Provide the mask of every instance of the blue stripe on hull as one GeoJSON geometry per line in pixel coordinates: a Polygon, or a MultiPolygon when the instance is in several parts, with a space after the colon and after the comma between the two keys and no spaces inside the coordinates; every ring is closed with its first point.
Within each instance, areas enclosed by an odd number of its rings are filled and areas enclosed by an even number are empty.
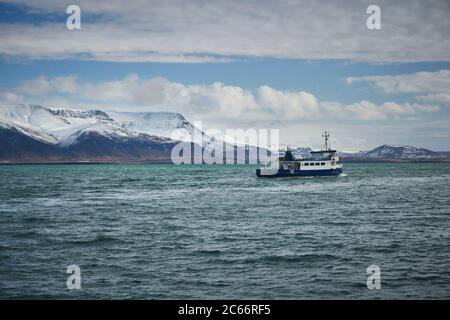
{"type": "Polygon", "coordinates": [[[278,170],[277,174],[271,175],[260,175],[260,169],[255,170],[258,177],[269,177],[267,178],[276,177],[296,177],[317,176],[334,176],[338,175],[342,173],[342,169],[338,168],[340,169],[318,170],[295,170],[294,173],[289,172],[291,171],[285,170],[278,170]]]}

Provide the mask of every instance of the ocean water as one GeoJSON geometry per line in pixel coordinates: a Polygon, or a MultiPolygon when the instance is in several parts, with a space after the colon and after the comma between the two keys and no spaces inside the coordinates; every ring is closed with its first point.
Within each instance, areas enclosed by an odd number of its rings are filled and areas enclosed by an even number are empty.
{"type": "Polygon", "coordinates": [[[160,299],[354,299],[450,298],[450,164],[346,164],[340,177],[256,179],[254,166],[90,165],[0,165],[0,298],[64,298],[108,299],[113,298],[160,299]],[[66,267],[74,264],[81,268],[81,290],[68,290],[66,267]],[[381,290],[368,290],[366,268],[374,264],[381,268],[381,290]]]}

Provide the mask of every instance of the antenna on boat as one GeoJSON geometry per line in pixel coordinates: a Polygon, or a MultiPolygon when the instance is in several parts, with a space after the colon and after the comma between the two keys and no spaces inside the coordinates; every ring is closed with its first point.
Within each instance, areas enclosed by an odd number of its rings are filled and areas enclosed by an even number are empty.
{"type": "Polygon", "coordinates": [[[287,146],[285,151],[284,160],[287,161],[293,161],[296,159],[293,156],[292,151],[290,146],[287,146]]]}
{"type": "Polygon", "coordinates": [[[330,146],[328,142],[330,134],[329,136],[329,134],[326,130],[322,136],[323,138],[324,136],[325,146],[325,150],[330,150],[330,146]]]}

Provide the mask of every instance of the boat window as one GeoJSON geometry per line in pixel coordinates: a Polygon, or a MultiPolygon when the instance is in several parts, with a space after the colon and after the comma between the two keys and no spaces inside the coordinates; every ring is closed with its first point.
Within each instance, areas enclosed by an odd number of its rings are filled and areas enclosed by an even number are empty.
{"type": "Polygon", "coordinates": [[[319,163],[315,163],[316,166],[319,166],[321,164],[319,163]]]}
{"type": "Polygon", "coordinates": [[[325,164],[325,162],[322,162],[321,165],[324,166],[325,164]]]}
{"type": "Polygon", "coordinates": [[[309,163],[304,163],[305,166],[309,166],[309,163]]]}

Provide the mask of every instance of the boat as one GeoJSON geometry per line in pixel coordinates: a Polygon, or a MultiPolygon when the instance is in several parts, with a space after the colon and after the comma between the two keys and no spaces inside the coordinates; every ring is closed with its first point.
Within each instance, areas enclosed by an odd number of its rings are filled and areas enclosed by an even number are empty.
{"type": "Polygon", "coordinates": [[[278,162],[278,167],[269,167],[256,169],[256,175],[259,177],[303,177],[326,176],[336,176],[342,173],[342,165],[336,152],[336,150],[331,150],[329,142],[329,133],[325,131],[323,135],[324,139],[324,148],[319,151],[312,151],[309,157],[306,158],[296,159],[293,154],[291,148],[287,148],[283,157],[279,157],[278,162]]]}

